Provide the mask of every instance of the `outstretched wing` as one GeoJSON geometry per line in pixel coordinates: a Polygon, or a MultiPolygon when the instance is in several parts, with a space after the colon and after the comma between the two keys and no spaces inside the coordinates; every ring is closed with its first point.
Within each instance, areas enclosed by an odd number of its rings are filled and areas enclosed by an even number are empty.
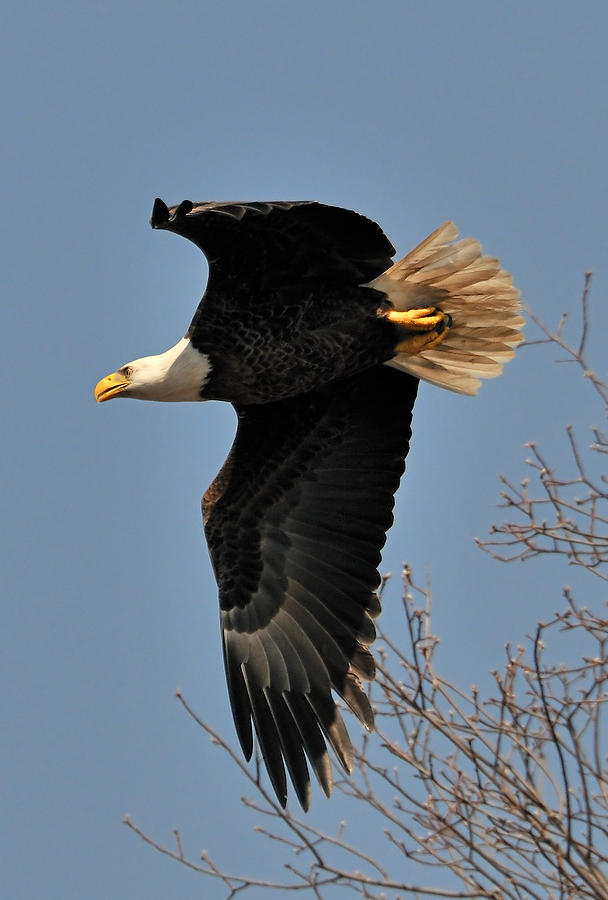
{"type": "Polygon", "coordinates": [[[326,740],[347,772],[352,769],[352,745],[331,691],[338,693],[367,728],[373,728],[373,714],[360,680],[374,678],[374,660],[368,648],[376,635],[372,619],[380,613],[378,596],[380,552],[392,520],[393,501],[409,446],[411,416],[418,380],[382,366],[312,393],[275,403],[240,408],[237,434],[227,461],[203,499],[205,530],[219,589],[225,665],[234,720],[243,750],[248,759],[253,750],[252,720],[273,786],[282,805],[287,800],[286,765],[302,806],[307,809],[310,797],[309,761],[327,796],[333,784],[326,740]]]}
{"type": "Polygon", "coordinates": [[[156,199],[150,221],[153,228],[167,230],[183,236],[195,243],[206,255],[210,264],[209,282],[205,302],[218,282],[225,280],[232,285],[245,283],[250,291],[262,284],[271,288],[301,278],[316,282],[358,285],[378,275],[391,265],[395,249],[376,223],[352,211],[311,201],[277,202],[194,203],[187,201],[169,209],[162,200],[156,199]]]}

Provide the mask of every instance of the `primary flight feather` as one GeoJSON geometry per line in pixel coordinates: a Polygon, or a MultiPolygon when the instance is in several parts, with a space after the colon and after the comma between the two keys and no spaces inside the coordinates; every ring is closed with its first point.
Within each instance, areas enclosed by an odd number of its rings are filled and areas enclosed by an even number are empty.
{"type": "Polygon", "coordinates": [[[497,376],[522,338],[519,294],[509,274],[472,239],[458,241],[455,225],[446,223],[394,265],[394,248],[376,223],[352,211],[313,202],[182,203],[172,209],[156,199],[151,226],[182,235],[197,244],[209,261],[209,283],[186,335],[165,353],[133,361],[100,381],[94,392],[99,403],[116,396],[169,401],[217,399],[232,403],[239,417],[236,438],[227,460],[203,498],[204,529],[219,590],[225,668],[236,731],[247,759],[252,755],[254,729],[276,795],[283,806],[287,798],[287,769],[302,807],[310,803],[309,765],[327,796],[333,784],[327,744],[347,771],[353,769],[352,745],[332,692],[338,693],[367,729],[373,728],[373,714],[361,681],[374,678],[374,662],[369,647],[375,636],[373,620],[380,612],[378,596],[380,554],[392,519],[393,500],[409,448],[411,418],[419,378],[463,394],[476,394],[481,378],[497,376]]]}

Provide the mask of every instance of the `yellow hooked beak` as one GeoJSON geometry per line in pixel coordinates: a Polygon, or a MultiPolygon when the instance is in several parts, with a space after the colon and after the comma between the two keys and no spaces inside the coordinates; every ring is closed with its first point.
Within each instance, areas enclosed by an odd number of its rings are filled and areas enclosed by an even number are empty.
{"type": "Polygon", "coordinates": [[[123,373],[115,372],[100,380],[96,386],[94,392],[95,398],[98,403],[104,402],[124,392],[130,385],[130,383],[123,373]]]}

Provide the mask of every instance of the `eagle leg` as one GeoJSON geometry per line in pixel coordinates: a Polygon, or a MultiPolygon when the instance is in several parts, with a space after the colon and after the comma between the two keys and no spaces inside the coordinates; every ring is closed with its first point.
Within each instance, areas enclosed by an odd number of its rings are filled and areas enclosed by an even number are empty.
{"type": "Polygon", "coordinates": [[[398,326],[399,340],[394,350],[400,353],[417,354],[424,350],[428,350],[436,346],[446,338],[452,325],[452,317],[433,306],[402,311],[392,310],[387,314],[387,318],[398,326]]]}

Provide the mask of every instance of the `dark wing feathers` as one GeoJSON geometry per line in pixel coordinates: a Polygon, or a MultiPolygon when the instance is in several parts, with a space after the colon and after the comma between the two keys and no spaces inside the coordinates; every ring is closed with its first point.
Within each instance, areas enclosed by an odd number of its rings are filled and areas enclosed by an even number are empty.
{"type": "Polygon", "coordinates": [[[368,647],[375,637],[373,618],[381,611],[377,594],[380,552],[392,520],[393,495],[399,483],[409,445],[411,415],[417,387],[416,380],[383,366],[318,391],[275,403],[240,408],[237,434],[229,458],[203,499],[205,530],[219,587],[225,663],[233,715],[243,751],[249,759],[253,749],[252,720],[273,786],[281,803],[286,804],[286,768],[303,807],[308,808],[310,787],[307,758],[323,790],[329,795],[332,781],[326,741],[347,771],[352,767],[352,745],[331,691],[338,693],[366,727],[373,728],[373,714],[360,680],[374,677],[374,662],[368,647]]]}
{"type": "MultiPolygon", "coordinates": [[[[348,772],[352,766],[352,745],[331,691],[338,693],[366,727],[373,727],[373,714],[360,681],[374,676],[374,660],[368,648],[375,636],[373,619],[380,611],[377,589],[380,551],[392,521],[393,495],[404,467],[417,382],[384,367],[279,403],[237,407],[239,426],[230,456],[204,498],[205,529],[219,588],[225,664],[233,715],[243,751],[249,759],[253,750],[253,723],[276,795],[286,803],[286,768],[304,809],[309,805],[310,786],[307,758],[324,792],[330,794],[332,779],[326,741],[348,772]]],[[[171,231],[192,240],[207,256],[210,269],[207,289],[188,332],[196,347],[197,328],[209,327],[210,313],[239,313],[244,289],[250,302],[290,305],[310,296],[324,297],[333,285],[343,293],[372,279],[390,266],[395,250],[377,224],[351,211],[312,202],[193,203],[187,200],[171,209],[157,199],[151,218],[152,227],[171,231]]]]}
{"type": "Polygon", "coordinates": [[[214,279],[214,269],[230,279],[242,277],[252,286],[258,277],[269,284],[306,277],[327,282],[338,279],[342,285],[365,283],[390,267],[395,250],[378,224],[353,211],[309,201],[277,202],[194,203],[187,201],[170,208],[157,198],[150,221],[152,227],[171,231],[192,241],[204,252],[210,263],[210,285],[214,279]]]}

